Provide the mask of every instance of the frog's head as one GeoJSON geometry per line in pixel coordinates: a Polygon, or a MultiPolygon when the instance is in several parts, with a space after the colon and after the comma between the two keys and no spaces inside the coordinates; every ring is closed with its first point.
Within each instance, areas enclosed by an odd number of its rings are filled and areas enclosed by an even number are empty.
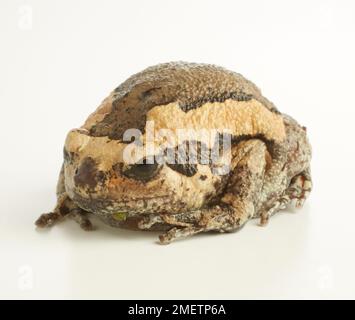
{"type": "Polygon", "coordinates": [[[173,164],[158,160],[157,155],[148,157],[143,155],[135,161],[127,160],[125,156],[132,145],[111,139],[107,136],[99,137],[92,136],[86,129],[75,129],[70,132],[67,137],[64,150],[64,169],[66,190],[70,197],[86,210],[93,212],[121,215],[128,213],[136,214],[169,212],[174,213],[187,211],[199,208],[205,203],[216,195],[223,179],[221,175],[214,174],[210,164],[173,164]]]}

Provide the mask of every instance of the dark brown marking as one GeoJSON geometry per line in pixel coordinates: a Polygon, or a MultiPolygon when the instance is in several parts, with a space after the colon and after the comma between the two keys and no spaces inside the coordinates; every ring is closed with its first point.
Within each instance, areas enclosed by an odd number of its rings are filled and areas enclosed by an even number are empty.
{"type": "Polygon", "coordinates": [[[193,176],[197,173],[197,165],[191,164],[167,164],[169,168],[170,167],[173,170],[188,177],[192,177],[193,176]]]}
{"type": "MultiPolygon", "coordinates": [[[[114,172],[118,175],[125,176],[125,177],[145,182],[149,181],[155,177],[156,177],[162,166],[155,162],[156,163],[147,163],[146,159],[142,159],[144,160],[140,161],[136,164],[125,166],[121,163],[117,163],[112,167],[114,172]]],[[[162,183],[164,182],[163,180],[162,183]]]]}
{"type": "Polygon", "coordinates": [[[130,77],[115,90],[111,112],[105,116],[103,120],[93,126],[90,130],[90,136],[108,136],[112,139],[122,140],[124,132],[131,128],[139,129],[143,134],[146,122],[146,115],[149,110],[158,105],[165,105],[172,102],[177,102],[182,110],[186,112],[199,107],[207,102],[222,102],[228,99],[243,101],[254,99],[259,101],[272,112],[279,113],[273,104],[264,97],[256,86],[239,74],[214,65],[178,62],[162,64],[148,68],[130,77]]]}
{"type": "Polygon", "coordinates": [[[64,216],[68,214],[69,214],[70,210],[67,206],[63,204],[60,208],[59,210],[61,215],[64,216]]]}
{"type": "Polygon", "coordinates": [[[89,187],[90,189],[94,189],[97,185],[98,183],[102,183],[104,182],[106,178],[104,172],[98,170],[95,162],[92,158],[88,157],[83,160],[83,161],[80,166],[77,170],[74,177],[74,181],[77,186],[82,187],[89,187]]]}

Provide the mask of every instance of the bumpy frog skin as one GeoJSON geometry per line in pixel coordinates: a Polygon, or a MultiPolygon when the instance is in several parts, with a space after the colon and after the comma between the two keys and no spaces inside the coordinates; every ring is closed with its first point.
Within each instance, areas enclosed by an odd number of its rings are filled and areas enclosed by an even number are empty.
{"type": "MultiPolygon", "coordinates": [[[[265,225],[270,217],[291,202],[300,208],[309,195],[312,187],[310,172],[311,148],[306,135],[306,129],[290,117],[279,112],[274,105],[263,96],[258,88],[239,74],[213,65],[176,62],[154,66],[132,76],[110,94],[80,128],[71,130],[67,136],[64,148],[64,160],[57,187],[57,205],[52,212],[41,215],[35,224],[39,227],[47,227],[66,217],[70,217],[77,221],[84,230],[93,230],[89,217],[91,213],[96,215],[109,225],[137,230],[159,230],[164,233],[159,237],[161,243],[168,243],[175,239],[209,231],[230,232],[238,230],[250,219],[259,218],[261,225],[265,225]],[[134,145],[125,136],[130,128],[142,133],[136,140],[145,142],[149,132],[157,133],[163,128],[175,133],[177,129],[214,131],[219,138],[227,130],[232,146],[216,160],[198,161],[194,163],[172,163],[155,161],[147,163],[148,155],[157,157],[157,150],[176,153],[181,145],[168,145],[155,140],[154,145],[159,147],[145,152],[143,162],[129,163],[125,157],[126,147],[134,145]],[[230,168],[222,172],[215,169],[226,167],[230,168]],[[153,132],[147,127],[154,123],[153,132]]],[[[195,147],[200,157],[202,147],[213,149],[213,144],[206,145],[202,137],[185,141],[195,147]]]]}

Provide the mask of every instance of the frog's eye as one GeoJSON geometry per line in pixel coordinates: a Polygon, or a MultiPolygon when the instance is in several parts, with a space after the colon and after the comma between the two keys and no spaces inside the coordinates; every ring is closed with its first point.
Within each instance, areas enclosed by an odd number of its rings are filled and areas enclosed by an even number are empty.
{"type": "Polygon", "coordinates": [[[152,163],[148,163],[144,160],[139,163],[127,166],[128,167],[123,168],[122,173],[127,177],[145,181],[149,180],[155,176],[159,170],[160,166],[156,163],[150,164],[152,163]]]}

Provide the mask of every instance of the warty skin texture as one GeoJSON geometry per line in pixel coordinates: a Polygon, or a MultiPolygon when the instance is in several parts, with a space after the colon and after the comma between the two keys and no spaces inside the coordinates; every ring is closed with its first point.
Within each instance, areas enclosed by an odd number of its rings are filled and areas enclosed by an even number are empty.
{"type": "MultiPolygon", "coordinates": [[[[211,65],[178,62],[157,65],[134,75],[112,92],[80,128],[69,131],[64,148],[64,160],[57,187],[58,202],[53,211],[40,216],[36,223],[40,227],[47,227],[66,217],[72,217],[86,230],[92,230],[89,214],[96,215],[109,225],[137,230],[160,230],[164,232],[160,237],[161,243],[168,243],[176,239],[207,231],[228,232],[239,230],[250,219],[259,218],[262,225],[266,224],[271,216],[292,202],[301,207],[313,188],[310,173],[311,149],[305,129],[290,117],[279,112],[273,104],[263,96],[258,88],[239,74],[211,65]],[[227,128],[231,138],[231,149],[220,157],[217,163],[199,163],[192,165],[147,164],[131,165],[125,163],[123,155],[128,143],[122,140],[127,129],[135,128],[141,130],[143,142],[148,134],[148,125],[154,123],[153,134],[158,133],[159,129],[214,129],[219,133],[227,128]],[[227,158],[231,160],[228,174],[216,174],[213,168],[220,167],[227,163],[227,158]]],[[[161,142],[155,141],[156,146],[162,146],[161,142]]],[[[193,142],[201,144],[206,142],[201,140],[193,142]]]]}

